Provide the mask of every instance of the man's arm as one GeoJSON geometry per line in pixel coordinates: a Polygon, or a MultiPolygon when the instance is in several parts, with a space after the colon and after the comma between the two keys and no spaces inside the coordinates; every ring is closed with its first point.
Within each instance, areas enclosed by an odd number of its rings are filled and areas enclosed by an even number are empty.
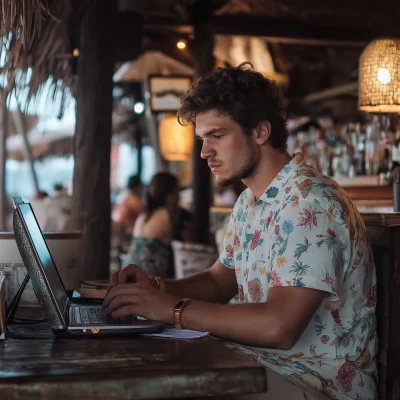
{"type": "MultiPolygon", "coordinates": [[[[210,332],[214,335],[238,343],[257,347],[274,348],[285,350],[294,346],[309,323],[327,292],[303,287],[274,287],[269,289],[268,298],[265,303],[237,304],[222,304],[208,303],[194,300],[188,303],[181,315],[181,321],[184,328],[210,332]]],[[[111,314],[113,318],[119,318],[131,315],[140,315],[146,318],[163,321],[169,324],[174,325],[174,307],[176,303],[182,296],[177,297],[170,294],[160,292],[147,281],[142,281],[136,284],[121,284],[111,289],[103,304],[106,313],[111,314]]]]}
{"type": "Polygon", "coordinates": [[[181,315],[183,328],[209,332],[214,335],[238,343],[257,347],[272,348],[287,350],[294,346],[314,315],[327,293],[319,290],[301,287],[274,287],[269,289],[268,298],[265,303],[247,304],[209,304],[197,301],[192,301],[186,306],[181,315]]]}
{"type": "Polygon", "coordinates": [[[210,268],[205,271],[183,279],[175,280],[165,280],[165,292],[174,296],[182,298],[189,297],[193,299],[215,303],[227,303],[236,295],[238,288],[236,279],[235,270],[228,268],[218,260],[210,268]]]}

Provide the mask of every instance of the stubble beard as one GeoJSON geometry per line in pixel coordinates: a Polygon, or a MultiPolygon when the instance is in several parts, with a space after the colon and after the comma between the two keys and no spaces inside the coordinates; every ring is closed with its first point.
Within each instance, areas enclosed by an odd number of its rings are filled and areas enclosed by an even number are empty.
{"type": "Polygon", "coordinates": [[[258,156],[252,147],[250,143],[248,143],[248,152],[246,162],[241,166],[239,170],[234,173],[234,174],[227,178],[221,178],[219,180],[217,176],[216,180],[217,184],[221,187],[226,187],[231,185],[241,180],[247,179],[255,174],[259,159],[258,156]]]}

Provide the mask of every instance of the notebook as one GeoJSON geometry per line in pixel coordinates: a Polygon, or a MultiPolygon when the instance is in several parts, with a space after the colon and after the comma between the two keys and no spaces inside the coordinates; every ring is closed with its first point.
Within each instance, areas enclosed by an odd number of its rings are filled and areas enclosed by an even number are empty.
{"type": "Polygon", "coordinates": [[[115,320],[103,314],[101,304],[92,302],[88,299],[87,303],[81,300],[77,303],[70,299],[67,294],[53,259],[47,245],[30,203],[19,197],[14,197],[13,225],[16,242],[23,261],[33,285],[34,290],[39,302],[43,308],[54,334],[60,336],[133,334],[160,332],[164,327],[163,322],[141,319],[134,317],[115,320]]]}

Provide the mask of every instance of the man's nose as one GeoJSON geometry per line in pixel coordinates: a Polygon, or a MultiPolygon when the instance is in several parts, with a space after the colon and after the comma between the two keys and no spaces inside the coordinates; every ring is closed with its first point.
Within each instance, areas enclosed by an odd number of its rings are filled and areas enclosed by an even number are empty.
{"type": "Polygon", "coordinates": [[[215,156],[215,151],[204,139],[201,152],[201,158],[206,159],[210,157],[215,156]]]}

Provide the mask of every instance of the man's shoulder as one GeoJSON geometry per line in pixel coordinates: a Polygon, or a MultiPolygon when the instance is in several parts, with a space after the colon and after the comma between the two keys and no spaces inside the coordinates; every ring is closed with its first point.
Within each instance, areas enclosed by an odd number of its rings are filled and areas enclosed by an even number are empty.
{"type": "Polygon", "coordinates": [[[343,208],[347,209],[351,201],[350,199],[344,190],[336,181],[306,164],[298,169],[288,181],[285,188],[283,188],[285,201],[290,201],[293,196],[297,197],[298,199],[317,204],[328,211],[332,206],[334,204],[337,210],[343,208]]]}

